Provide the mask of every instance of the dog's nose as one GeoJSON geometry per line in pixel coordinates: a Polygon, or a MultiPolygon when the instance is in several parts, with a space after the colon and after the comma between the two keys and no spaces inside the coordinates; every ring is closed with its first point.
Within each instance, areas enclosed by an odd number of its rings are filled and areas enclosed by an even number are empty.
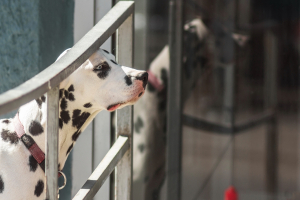
{"type": "Polygon", "coordinates": [[[149,73],[145,72],[140,74],[136,77],[137,80],[141,80],[143,83],[143,87],[145,88],[147,84],[148,80],[148,74],[149,73]]]}

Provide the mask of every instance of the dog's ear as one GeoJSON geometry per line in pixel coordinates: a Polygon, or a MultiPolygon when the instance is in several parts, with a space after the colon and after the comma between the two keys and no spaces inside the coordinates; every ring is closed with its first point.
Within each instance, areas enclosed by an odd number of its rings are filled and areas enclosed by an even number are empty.
{"type": "Polygon", "coordinates": [[[68,52],[71,48],[66,49],[63,53],[60,54],[56,61],[58,60],[68,52]]]}
{"type": "Polygon", "coordinates": [[[106,56],[111,60],[115,61],[116,63],[116,59],[114,55],[108,51],[104,49],[99,48],[105,53],[105,57],[106,56]]]}
{"type": "Polygon", "coordinates": [[[111,54],[112,57],[115,62],[116,62],[116,60],[115,55],[111,54]]]}

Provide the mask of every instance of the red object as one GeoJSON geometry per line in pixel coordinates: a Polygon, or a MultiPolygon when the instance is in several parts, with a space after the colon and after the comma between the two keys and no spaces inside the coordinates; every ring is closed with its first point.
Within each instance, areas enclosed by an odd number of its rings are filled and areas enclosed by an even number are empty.
{"type": "Polygon", "coordinates": [[[158,78],[150,71],[146,71],[148,72],[148,82],[151,83],[152,86],[159,92],[163,90],[164,89],[164,85],[162,85],[162,84],[158,78]]]}
{"type": "Polygon", "coordinates": [[[118,104],[114,105],[110,107],[109,107],[108,111],[113,111],[117,109],[121,104],[118,104]]]}
{"type": "Polygon", "coordinates": [[[234,187],[232,186],[231,186],[225,191],[224,196],[224,200],[238,200],[238,195],[234,187]]]}
{"type": "Polygon", "coordinates": [[[40,164],[45,160],[45,156],[41,149],[40,150],[39,146],[35,143],[28,149],[38,163],[40,164]]]}
{"type": "MultiPolygon", "coordinates": [[[[38,163],[41,164],[45,159],[45,155],[44,153],[35,142],[32,138],[33,142],[33,144],[30,143],[30,146],[25,145],[33,156],[38,163]]],[[[18,136],[22,141],[23,142],[24,142],[22,136],[25,135],[24,127],[20,121],[18,113],[17,113],[13,120],[15,129],[18,136]]]]}
{"type": "MultiPolygon", "coordinates": [[[[17,113],[14,118],[13,121],[16,132],[21,141],[23,142],[26,147],[38,163],[44,172],[45,172],[45,155],[44,153],[30,136],[28,136],[32,139],[28,139],[28,137],[25,132],[22,124],[20,121],[18,113],[17,113]],[[24,137],[22,137],[23,135],[24,137]],[[25,137],[26,135],[27,137],[25,137]]],[[[58,177],[60,177],[62,175],[60,171],[58,173],[58,177]]]]}

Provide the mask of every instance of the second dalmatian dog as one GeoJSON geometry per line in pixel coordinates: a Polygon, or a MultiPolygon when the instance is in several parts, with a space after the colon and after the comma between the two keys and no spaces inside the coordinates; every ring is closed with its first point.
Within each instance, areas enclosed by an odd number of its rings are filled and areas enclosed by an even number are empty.
{"type": "MultiPolygon", "coordinates": [[[[138,195],[137,199],[150,200],[159,199],[160,191],[165,178],[166,142],[166,120],[167,114],[166,112],[168,80],[170,64],[169,57],[169,48],[167,44],[151,63],[149,69],[149,82],[143,99],[134,105],[134,135],[133,152],[134,156],[133,169],[133,180],[135,185],[140,188],[139,193],[144,193],[138,195]]],[[[208,33],[208,29],[204,24],[201,19],[194,19],[185,25],[184,30],[184,52],[186,52],[183,57],[183,95],[183,101],[186,99],[203,71],[207,69],[207,63],[205,55],[205,39],[208,33]]]]}
{"type": "MultiPolygon", "coordinates": [[[[166,45],[151,63],[149,67],[149,82],[143,99],[134,105],[134,133],[133,152],[134,156],[133,169],[133,179],[137,194],[135,198],[139,200],[156,200],[160,199],[161,191],[166,175],[166,125],[167,114],[166,110],[167,100],[167,92],[170,66],[170,56],[168,44],[166,45]]],[[[226,53],[226,49],[220,52],[220,47],[214,45],[223,44],[229,40],[233,41],[239,46],[244,46],[250,38],[248,36],[234,33],[223,27],[218,24],[210,25],[202,20],[200,16],[184,24],[183,38],[182,81],[182,100],[184,104],[196,85],[207,78],[210,73],[214,70],[214,63],[218,62],[222,63],[222,54],[226,53]]]]}
{"type": "MultiPolygon", "coordinates": [[[[118,65],[115,61],[114,56],[106,51],[99,49],[73,73],[60,84],[59,105],[59,138],[59,162],[58,167],[60,171],[63,168],[66,160],[81,133],[98,113],[102,110],[112,111],[135,103],[144,93],[148,78],[147,72],[137,70],[127,67],[118,65]]],[[[43,170],[43,163],[39,164],[36,158],[30,153],[29,149],[37,146],[45,153],[45,147],[46,103],[46,95],[43,96],[26,104],[21,107],[14,119],[6,119],[0,120],[0,200],[32,200],[45,198],[45,174],[43,170]],[[19,132],[23,132],[22,138],[19,132]]],[[[59,58],[66,54],[66,50],[59,58]]]]}

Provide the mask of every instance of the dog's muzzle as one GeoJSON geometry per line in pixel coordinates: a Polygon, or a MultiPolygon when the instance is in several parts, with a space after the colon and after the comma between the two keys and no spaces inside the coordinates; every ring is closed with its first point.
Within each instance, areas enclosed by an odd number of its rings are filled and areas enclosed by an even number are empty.
{"type": "Polygon", "coordinates": [[[148,74],[149,73],[145,72],[140,74],[136,77],[137,80],[141,80],[143,83],[143,88],[145,89],[146,86],[148,82],[148,74]]]}

